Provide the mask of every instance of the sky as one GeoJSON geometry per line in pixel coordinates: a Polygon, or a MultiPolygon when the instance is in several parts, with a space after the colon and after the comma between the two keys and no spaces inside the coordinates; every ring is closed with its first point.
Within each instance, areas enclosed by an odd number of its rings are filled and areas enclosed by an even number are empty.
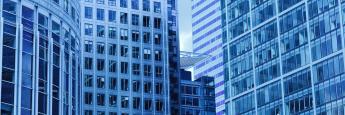
{"type": "Polygon", "coordinates": [[[178,0],[178,12],[179,28],[180,50],[183,51],[191,52],[193,51],[192,42],[192,12],[191,10],[192,0],[178,0]]]}

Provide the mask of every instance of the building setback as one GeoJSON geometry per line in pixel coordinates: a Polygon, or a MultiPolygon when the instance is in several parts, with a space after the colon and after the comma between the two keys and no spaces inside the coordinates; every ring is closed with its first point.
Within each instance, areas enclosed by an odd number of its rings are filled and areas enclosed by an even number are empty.
{"type": "Polygon", "coordinates": [[[2,115],[65,115],[70,114],[75,115],[80,114],[80,107],[78,103],[80,102],[80,82],[80,67],[81,63],[80,59],[79,4],[77,1],[47,0],[0,0],[0,59],[0,89],[1,105],[0,107],[2,115]]]}
{"type": "Polygon", "coordinates": [[[178,77],[178,47],[176,12],[176,0],[81,0],[81,35],[83,46],[82,58],[83,66],[82,81],[83,85],[82,96],[82,115],[89,115],[93,114],[102,115],[117,115],[115,114],[124,115],[155,114],[157,115],[170,114],[169,85],[169,80],[172,77],[178,77]]]}
{"type": "Polygon", "coordinates": [[[343,115],[345,103],[345,81],[344,56],[345,52],[344,47],[344,28],[345,4],[343,0],[229,0],[222,0],[222,19],[225,75],[226,105],[226,113],[233,115],[264,115],[268,114],[273,115],[288,115],[292,114],[319,115],[343,115]]]}
{"type": "Polygon", "coordinates": [[[194,72],[193,79],[197,79],[203,76],[209,76],[214,77],[215,82],[215,86],[216,112],[217,115],[221,115],[224,114],[225,107],[224,103],[225,99],[224,92],[224,81],[223,56],[223,52],[222,45],[223,47],[222,38],[221,13],[220,0],[192,0],[192,12],[193,44],[193,52],[201,54],[210,55],[211,57],[194,65],[194,72]]]}

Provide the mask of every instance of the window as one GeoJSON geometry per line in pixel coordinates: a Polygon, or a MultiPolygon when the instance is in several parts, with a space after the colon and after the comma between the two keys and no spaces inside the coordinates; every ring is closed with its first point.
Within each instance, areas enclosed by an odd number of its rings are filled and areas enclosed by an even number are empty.
{"type": "Polygon", "coordinates": [[[117,79],[112,77],[110,77],[109,80],[109,89],[114,90],[118,89],[117,88],[117,79]]]}
{"type": "Polygon", "coordinates": [[[256,66],[258,66],[273,60],[277,58],[279,56],[278,45],[277,40],[272,40],[274,41],[271,41],[265,44],[255,48],[254,53],[254,62],[256,66]]]}
{"type": "Polygon", "coordinates": [[[257,84],[262,84],[268,81],[278,77],[279,75],[280,77],[280,65],[278,60],[276,59],[272,61],[264,64],[260,66],[258,66],[258,68],[255,73],[256,75],[256,77],[257,81],[256,79],[257,84]]]}
{"type": "Polygon", "coordinates": [[[234,96],[241,93],[246,91],[254,87],[254,85],[253,72],[248,72],[250,73],[246,73],[233,79],[233,80],[230,87],[234,90],[232,91],[231,91],[233,96],[234,96]]]}
{"type": "MultiPolygon", "coordinates": [[[[85,110],[84,113],[86,115],[94,115],[92,113],[94,112],[91,110],[85,110]]],[[[87,0],[90,1],[92,0],[87,0]]]]}
{"type": "Polygon", "coordinates": [[[312,60],[315,61],[331,54],[342,49],[340,29],[331,32],[327,34],[326,35],[314,40],[311,42],[311,46],[312,60]]]}
{"type": "Polygon", "coordinates": [[[150,9],[150,1],[148,0],[143,0],[143,11],[148,11],[149,13],[150,9]]]}
{"type": "Polygon", "coordinates": [[[235,114],[238,114],[243,113],[247,111],[250,112],[250,110],[254,109],[255,107],[255,103],[254,105],[255,100],[254,99],[254,95],[253,93],[249,93],[249,94],[242,96],[234,100],[233,109],[235,114]]]}
{"type": "Polygon", "coordinates": [[[84,10],[84,17],[87,19],[92,19],[92,13],[93,15],[92,11],[92,7],[85,7],[84,10]]]}
{"type": "Polygon", "coordinates": [[[93,34],[93,25],[91,24],[85,23],[84,26],[84,34],[90,36],[94,35],[93,34]]]}
{"type": "Polygon", "coordinates": [[[308,46],[305,45],[293,50],[289,53],[283,54],[281,60],[282,58],[283,73],[286,73],[296,69],[299,67],[303,66],[309,63],[310,63],[308,50],[308,46]]]}
{"type": "Polygon", "coordinates": [[[131,8],[137,10],[139,10],[139,1],[137,0],[131,0],[131,8]]]}
{"type": "Polygon", "coordinates": [[[160,100],[156,100],[156,105],[155,103],[156,111],[161,111],[159,112],[163,111],[163,102],[160,100]]]}
{"type": "Polygon", "coordinates": [[[108,33],[108,37],[112,39],[116,39],[117,35],[116,37],[117,33],[116,35],[116,28],[114,27],[110,27],[107,29],[109,29],[108,33]]]}
{"type": "Polygon", "coordinates": [[[97,111],[97,115],[105,115],[105,112],[103,111],[97,111]]]}
{"type": "Polygon", "coordinates": [[[276,14],[275,3],[276,2],[268,1],[270,2],[266,2],[261,4],[254,8],[253,12],[252,13],[253,21],[253,25],[254,27],[259,24],[269,19],[275,15],[276,14]]]}
{"type": "Polygon", "coordinates": [[[155,69],[155,76],[158,77],[162,77],[163,75],[163,71],[161,66],[156,66],[155,69]]]}
{"type": "Polygon", "coordinates": [[[161,18],[154,18],[154,28],[159,29],[161,28],[161,18]]]}
{"type": "Polygon", "coordinates": [[[161,13],[161,3],[159,2],[154,2],[154,12],[157,13],[161,13]]]}
{"type": "Polygon", "coordinates": [[[135,14],[132,14],[132,25],[139,26],[139,15],[135,14]]]}
{"type": "Polygon", "coordinates": [[[152,93],[152,90],[151,85],[152,85],[151,82],[144,82],[144,93],[152,93]]]}
{"type": "Polygon", "coordinates": [[[92,53],[93,46],[93,42],[91,41],[86,41],[88,40],[84,41],[84,51],[90,53],[92,53]]]}
{"type": "Polygon", "coordinates": [[[105,37],[105,27],[102,25],[97,25],[97,37],[105,37]]]}
{"type": "Polygon", "coordinates": [[[117,105],[117,96],[115,95],[109,95],[109,106],[112,107],[116,107],[117,105]]]}
{"type": "Polygon", "coordinates": [[[111,6],[116,6],[116,0],[108,0],[108,5],[111,6]]]}
{"type": "Polygon", "coordinates": [[[120,0],[120,7],[125,8],[127,8],[127,0],[120,0]]]}
{"type": "Polygon", "coordinates": [[[112,60],[109,60],[109,72],[116,72],[116,68],[117,64],[116,61],[112,60]]]}
{"type": "Polygon", "coordinates": [[[97,9],[97,20],[104,20],[104,9],[97,9]]]}
{"type": "Polygon", "coordinates": [[[124,108],[128,108],[129,102],[129,97],[127,96],[121,96],[121,107],[124,108]]]}
{"type": "Polygon", "coordinates": [[[262,88],[258,89],[257,94],[257,105],[260,106],[266,105],[271,103],[277,100],[282,98],[282,94],[280,93],[275,93],[277,92],[281,92],[281,86],[280,82],[277,82],[270,84],[262,88]]]}
{"type": "Polygon", "coordinates": [[[132,66],[132,74],[135,75],[140,75],[140,64],[133,63],[132,66]]]}
{"type": "Polygon", "coordinates": [[[128,73],[128,62],[121,62],[121,73],[126,74],[128,73]]]}
{"type": "Polygon", "coordinates": [[[148,16],[143,16],[143,27],[150,27],[150,17],[148,16]]]}
{"type": "Polygon", "coordinates": [[[92,93],[86,92],[84,94],[84,103],[89,105],[94,104],[92,103],[93,99],[92,93]]]}
{"type": "Polygon", "coordinates": [[[128,30],[126,29],[120,29],[120,39],[123,40],[128,40],[128,30]]]}
{"type": "Polygon", "coordinates": [[[148,32],[144,32],[143,35],[143,42],[146,43],[150,43],[150,33],[148,32]]]}
{"type": "Polygon", "coordinates": [[[278,3],[279,8],[279,12],[281,12],[287,9],[297,3],[303,0],[279,0],[278,3]]]}
{"type": "Polygon", "coordinates": [[[132,47],[132,57],[138,59],[139,59],[140,52],[138,51],[140,51],[139,47],[132,47]]]}
{"type": "Polygon", "coordinates": [[[84,86],[87,87],[92,87],[93,85],[93,76],[91,75],[85,75],[84,78],[84,86]]]}
{"type": "Polygon", "coordinates": [[[110,22],[114,22],[115,24],[116,20],[116,11],[110,10],[108,12],[108,21],[110,22]]]}
{"type": "MultiPolygon", "coordinates": [[[[306,10],[304,6],[305,5],[300,5],[299,7],[295,8],[287,13],[286,13],[280,17],[282,19],[279,21],[280,27],[280,33],[284,33],[292,29],[297,26],[301,25],[305,22],[306,22],[307,18],[306,20],[306,10]]],[[[310,25],[313,26],[313,24],[310,25]]]]}
{"type": "Polygon", "coordinates": [[[163,83],[155,83],[155,93],[158,94],[163,94],[163,83]]]}
{"type": "Polygon", "coordinates": [[[162,59],[162,51],[156,50],[155,53],[155,60],[157,61],[161,61],[162,59]]]}
{"type": "Polygon", "coordinates": [[[109,115],[117,115],[117,113],[115,112],[109,112],[109,115]]]}
{"type": "Polygon", "coordinates": [[[102,106],[106,105],[105,104],[105,94],[97,94],[97,105],[102,106]]]}
{"type": "Polygon", "coordinates": [[[312,70],[314,77],[315,75],[314,82],[317,83],[323,82],[325,81],[334,78],[343,73],[344,73],[344,60],[342,55],[338,55],[319,63],[314,66],[313,67],[313,72],[312,70]]]}
{"type": "Polygon", "coordinates": [[[128,87],[129,83],[128,79],[121,79],[121,90],[124,91],[128,91],[129,89],[129,85],[128,87]]]}
{"type": "Polygon", "coordinates": [[[139,92],[140,88],[140,81],[138,80],[133,80],[132,83],[133,90],[132,88],[133,92],[139,92]]]}
{"type": "Polygon", "coordinates": [[[103,76],[97,76],[97,88],[105,88],[105,77],[103,76]]]}
{"type": "Polygon", "coordinates": [[[149,49],[144,49],[144,57],[143,55],[144,59],[150,60],[151,58],[151,50],[149,49]]]}
{"type": "Polygon", "coordinates": [[[93,62],[92,59],[93,58],[85,57],[84,64],[84,68],[87,69],[91,70],[93,65],[92,62],[93,62]]]}
{"type": "Polygon", "coordinates": [[[151,65],[144,65],[144,76],[151,76],[151,65]]]}
{"type": "Polygon", "coordinates": [[[140,109],[140,103],[141,105],[140,101],[140,97],[133,97],[133,109],[140,109]]]}
{"type": "Polygon", "coordinates": [[[108,48],[109,55],[115,56],[117,51],[117,49],[116,44],[109,44],[109,50],[108,48]]]}
{"type": "Polygon", "coordinates": [[[123,12],[121,12],[120,15],[120,23],[123,24],[128,24],[128,14],[123,12]]]}
{"type": "MultiPolygon", "coordinates": [[[[285,34],[281,35],[281,53],[283,54],[304,45],[308,42],[308,38],[307,33],[308,31],[306,26],[300,28],[294,29],[285,34]]],[[[311,47],[313,47],[313,43],[310,44],[312,44],[311,47]]],[[[313,51],[313,48],[312,49],[313,51]]]]}
{"type": "MultiPolygon", "coordinates": [[[[268,24],[266,24],[258,29],[254,31],[254,46],[257,46],[265,43],[266,42],[276,38],[277,36],[278,38],[278,31],[276,22],[272,22],[268,24]]],[[[251,45],[250,44],[246,44],[246,42],[249,42],[250,36],[249,34],[248,36],[246,36],[245,40],[243,40],[237,41],[240,43],[244,45],[245,45],[245,47],[241,47],[241,45],[239,44],[236,45],[234,42],[234,46],[235,45],[243,50],[243,52],[250,50],[251,45]]],[[[241,54],[241,52],[238,52],[238,54],[241,54]]]]}
{"type": "Polygon", "coordinates": [[[97,0],[97,3],[100,4],[104,4],[104,0],[97,0]]]}
{"type": "Polygon", "coordinates": [[[138,42],[139,40],[139,31],[133,30],[132,33],[132,41],[134,42],[138,42]]]}
{"type": "Polygon", "coordinates": [[[123,45],[122,44],[120,50],[122,51],[120,52],[122,57],[128,57],[128,46],[123,45]]]}
{"type": "Polygon", "coordinates": [[[145,99],[144,102],[144,109],[147,110],[151,110],[152,108],[152,100],[150,99],[145,99]]]}
{"type": "Polygon", "coordinates": [[[154,36],[154,41],[156,45],[160,45],[161,43],[161,34],[157,34],[157,32],[154,36]]]}
{"type": "Polygon", "coordinates": [[[98,42],[97,45],[97,53],[100,54],[104,54],[105,52],[105,44],[101,42],[98,42]]]}
{"type": "Polygon", "coordinates": [[[309,69],[305,70],[303,70],[288,76],[284,79],[284,92],[286,96],[296,93],[304,89],[307,89],[312,86],[311,81],[311,73],[309,69]]]}

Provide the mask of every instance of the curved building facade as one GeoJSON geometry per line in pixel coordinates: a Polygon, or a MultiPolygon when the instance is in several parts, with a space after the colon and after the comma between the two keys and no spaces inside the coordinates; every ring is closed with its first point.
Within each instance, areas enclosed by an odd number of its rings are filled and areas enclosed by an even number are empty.
{"type": "Polygon", "coordinates": [[[79,2],[74,0],[0,0],[0,13],[1,17],[0,22],[0,56],[2,60],[0,60],[0,79],[1,115],[55,115],[75,115],[79,114],[79,96],[78,92],[80,91],[78,81],[80,70],[80,45],[79,40],[80,36],[79,21],[79,2]]]}

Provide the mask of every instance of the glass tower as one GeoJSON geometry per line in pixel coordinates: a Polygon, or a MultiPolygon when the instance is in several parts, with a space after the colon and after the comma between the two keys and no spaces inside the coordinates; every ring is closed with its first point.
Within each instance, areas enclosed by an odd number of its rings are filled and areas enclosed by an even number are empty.
{"type": "Polygon", "coordinates": [[[345,93],[344,44],[345,0],[221,0],[222,16],[223,42],[226,94],[226,113],[233,115],[249,115],[253,114],[262,115],[288,115],[293,114],[316,115],[343,115],[345,106],[345,93]]]}
{"type": "Polygon", "coordinates": [[[0,107],[2,115],[66,115],[70,114],[75,115],[79,114],[80,107],[77,103],[80,101],[79,92],[80,55],[79,11],[79,4],[77,1],[57,0],[0,0],[0,58],[0,89],[1,105],[0,107]]]}
{"type": "Polygon", "coordinates": [[[221,15],[220,0],[192,0],[192,23],[193,33],[192,31],[193,37],[193,52],[208,55],[210,55],[210,58],[206,59],[195,64],[194,71],[193,79],[197,79],[203,76],[209,76],[214,77],[215,83],[215,87],[216,115],[223,115],[225,107],[224,104],[225,100],[224,89],[224,81],[223,52],[222,45],[223,47],[222,38],[222,32],[221,15]]]}
{"type": "Polygon", "coordinates": [[[176,35],[177,30],[175,4],[175,0],[81,0],[81,20],[82,56],[82,82],[83,88],[81,93],[82,103],[82,115],[131,115],[154,114],[158,115],[169,114],[169,75],[174,75],[177,70],[173,68],[177,57],[178,42],[176,35]]]}

